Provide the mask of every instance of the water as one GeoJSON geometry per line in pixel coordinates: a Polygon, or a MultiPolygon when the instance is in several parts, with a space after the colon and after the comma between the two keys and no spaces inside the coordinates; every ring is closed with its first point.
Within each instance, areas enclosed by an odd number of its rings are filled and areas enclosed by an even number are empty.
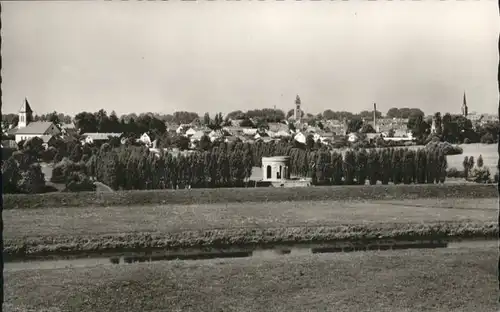
{"type": "Polygon", "coordinates": [[[181,260],[202,260],[220,258],[239,258],[243,257],[266,258],[272,258],[292,256],[303,256],[320,253],[353,252],[366,252],[382,250],[392,250],[438,248],[498,248],[498,244],[497,240],[490,240],[444,241],[396,241],[389,240],[385,241],[379,241],[366,244],[360,244],[349,242],[317,244],[300,244],[284,247],[278,247],[265,249],[261,248],[234,248],[230,250],[222,251],[223,250],[202,252],[191,251],[171,253],[162,252],[158,252],[147,255],[143,253],[139,254],[101,256],[93,258],[37,260],[9,262],[5,262],[5,270],[9,271],[28,270],[38,270],[91,267],[100,266],[127,265],[131,263],[142,262],[181,260]]]}

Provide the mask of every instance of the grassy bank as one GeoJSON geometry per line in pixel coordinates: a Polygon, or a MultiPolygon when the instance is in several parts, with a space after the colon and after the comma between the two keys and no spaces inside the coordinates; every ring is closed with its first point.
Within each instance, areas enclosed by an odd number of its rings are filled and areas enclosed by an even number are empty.
{"type": "Polygon", "coordinates": [[[131,233],[72,235],[60,235],[4,239],[4,255],[13,257],[73,253],[118,252],[136,252],[155,249],[202,248],[206,247],[219,248],[234,246],[263,246],[302,243],[316,243],[338,241],[371,241],[381,239],[410,240],[422,239],[483,238],[493,238],[498,237],[498,227],[496,222],[483,222],[464,221],[460,222],[408,223],[358,224],[331,226],[312,226],[268,228],[236,228],[154,233],[131,233]]]}
{"type": "Polygon", "coordinates": [[[436,185],[431,184],[427,185],[389,185],[359,186],[337,186],[293,188],[229,188],[207,189],[137,191],[124,191],[109,193],[84,192],[78,193],[60,193],[25,195],[4,195],[3,200],[4,209],[40,208],[55,207],[122,206],[165,204],[199,204],[222,203],[255,202],[302,201],[341,200],[362,200],[436,198],[489,198],[498,196],[496,185],[466,184],[452,184],[436,185]]]}
{"type": "Polygon", "coordinates": [[[117,311],[121,312],[184,311],[292,311],[336,311],[355,312],[432,311],[455,312],[476,311],[493,312],[498,310],[497,248],[465,248],[461,249],[393,251],[361,253],[312,255],[296,257],[292,256],[264,259],[259,258],[198,261],[181,261],[100,266],[62,269],[5,271],[5,311],[20,311],[56,308],[52,311],[117,311]]]}

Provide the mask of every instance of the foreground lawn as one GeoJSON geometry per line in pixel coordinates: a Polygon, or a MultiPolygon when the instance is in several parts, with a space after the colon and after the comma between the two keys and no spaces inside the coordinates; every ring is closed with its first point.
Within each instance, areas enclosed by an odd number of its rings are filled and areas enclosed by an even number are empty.
{"type": "Polygon", "coordinates": [[[120,233],[146,232],[169,233],[182,231],[241,228],[268,228],[312,226],[333,226],[344,224],[416,223],[442,221],[459,221],[470,220],[479,222],[492,221],[497,219],[498,198],[476,199],[449,199],[424,199],[359,202],[327,201],[278,202],[186,205],[126,206],[118,207],[56,208],[7,210],[3,211],[4,227],[4,238],[16,240],[31,237],[46,237],[113,234],[120,233]]]}
{"type": "Polygon", "coordinates": [[[354,312],[365,311],[498,311],[497,246],[486,247],[451,249],[369,252],[264,258],[146,263],[113,266],[105,265],[82,268],[52,269],[38,269],[5,272],[5,285],[6,311],[14,311],[14,307],[42,309],[56,307],[53,311],[146,311],[350,311],[354,312]]]}

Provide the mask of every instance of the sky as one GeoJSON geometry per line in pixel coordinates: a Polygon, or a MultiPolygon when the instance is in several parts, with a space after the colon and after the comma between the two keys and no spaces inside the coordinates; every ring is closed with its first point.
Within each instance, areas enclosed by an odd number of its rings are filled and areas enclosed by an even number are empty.
{"type": "Polygon", "coordinates": [[[464,90],[467,95],[469,110],[484,113],[496,113],[498,106],[498,89],[497,85],[499,20],[497,3],[493,0],[474,1],[421,1],[372,2],[358,1],[258,2],[252,1],[230,2],[182,2],[22,1],[2,2],[2,68],[3,113],[17,112],[26,96],[36,114],[56,111],[68,114],[104,109],[109,113],[114,110],[119,114],[153,112],[164,114],[180,111],[208,112],[212,113],[275,107],[287,111],[293,108],[296,94],[300,95],[304,112],[316,114],[327,109],[356,112],[372,109],[374,101],[383,113],[392,107],[418,107],[429,115],[437,111],[455,113],[460,111],[464,90]]]}

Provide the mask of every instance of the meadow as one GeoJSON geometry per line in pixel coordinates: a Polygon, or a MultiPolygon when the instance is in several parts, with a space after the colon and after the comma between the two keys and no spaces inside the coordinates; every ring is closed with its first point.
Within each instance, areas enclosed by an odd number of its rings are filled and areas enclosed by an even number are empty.
{"type": "Polygon", "coordinates": [[[472,247],[465,248],[424,250],[407,250],[279,257],[275,258],[221,259],[197,261],[178,261],[113,265],[99,265],[80,268],[72,267],[60,269],[33,269],[5,272],[5,311],[132,311],[253,311],[344,311],[349,312],[436,311],[453,312],[478,311],[493,312],[498,310],[497,247],[472,247]]]}
{"type": "Polygon", "coordinates": [[[465,144],[459,145],[463,150],[463,154],[459,155],[451,155],[447,156],[448,168],[454,167],[460,170],[463,170],[463,166],[462,163],[465,156],[473,156],[476,161],[481,154],[483,158],[484,166],[489,168],[492,175],[493,175],[497,172],[498,158],[499,160],[498,149],[498,144],[483,144],[477,143],[475,144],[465,144]]]}
{"type": "Polygon", "coordinates": [[[33,194],[28,195],[16,194],[4,194],[3,199],[3,210],[61,207],[80,207],[137,206],[161,204],[173,204],[186,205],[193,204],[270,202],[291,201],[321,201],[386,200],[434,198],[498,198],[498,193],[495,185],[479,184],[455,184],[370,185],[319,186],[309,187],[285,188],[261,187],[233,188],[194,189],[166,190],[142,190],[111,192],[88,192],[33,194]]]}
{"type": "MultiPolygon", "coordinates": [[[[129,253],[153,250],[228,248],[232,246],[273,246],[341,241],[363,242],[388,239],[407,241],[422,239],[435,240],[478,238],[497,238],[499,233],[497,222],[498,201],[496,186],[475,184],[421,185],[334,186],[302,188],[239,188],[140,191],[93,193],[64,193],[4,196],[4,257],[53,256],[64,257],[74,254],[89,256],[108,252],[129,253]]],[[[179,260],[144,263],[91,265],[49,269],[33,267],[10,271],[8,261],[5,273],[5,311],[305,311],[427,311],[431,309],[442,311],[497,311],[496,272],[498,250],[496,246],[481,247],[481,242],[476,242],[469,248],[425,249],[298,255],[188,261],[179,260]]]]}
{"type": "Polygon", "coordinates": [[[140,206],[85,207],[79,208],[67,207],[36,209],[13,209],[4,211],[4,251],[6,255],[18,257],[51,254],[62,255],[75,252],[87,253],[153,249],[202,248],[208,247],[225,248],[235,245],[268,245],[346,240],[374,240],[384,238],[404,240],[422,238],[439,238],[496,237],[499,230],[495,221],[498,203],[496,198],[462,198],[457,196],[446,198],[425,198],[409,200],[347,201],[295,201],[248,203],[223,203],[180,205],[171,204],[140,206]]]}

